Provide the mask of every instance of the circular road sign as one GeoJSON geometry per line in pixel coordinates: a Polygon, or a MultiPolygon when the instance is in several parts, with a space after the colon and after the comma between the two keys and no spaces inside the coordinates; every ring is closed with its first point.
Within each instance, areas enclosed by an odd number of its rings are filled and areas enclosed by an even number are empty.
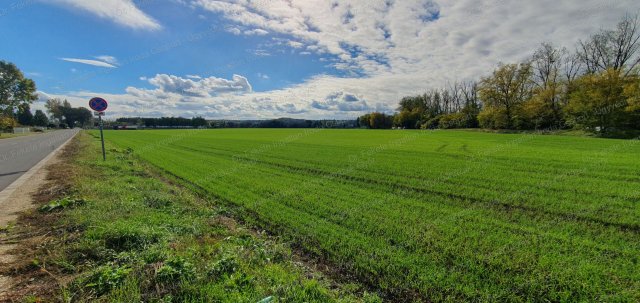
{"type": "Polygon", "coordinates": [[[94,98],[93,98],[89,101],[89,105],[91,108],[92,109],[98,112],[102,112],[106,110],[108,106],[108,104],[106,100],[102,98],[96,97],[94,98]]]}

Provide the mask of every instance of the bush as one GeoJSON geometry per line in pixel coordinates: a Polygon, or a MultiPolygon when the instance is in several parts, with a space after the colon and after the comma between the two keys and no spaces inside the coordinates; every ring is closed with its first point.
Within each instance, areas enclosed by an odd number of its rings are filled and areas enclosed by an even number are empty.
{"type": "Polygon", "coordinates": [[[478,120],[480,127],[484,128],[495,129],[503,129],[507,128],[509,124],[507,116],[505,110],[492,107],[487,107],[481,111],[478,116],[478,120]]]}
{"type": "Polygon", "coordinates": [[[466,127],[466,122],[467,118],[465,114],[461,112],[459,113],[454,113],[446,115],[441,116],[440,120],[439,121],[439,128],[443,129],[464,128],[466,127]]]}
{"type": "Polygon", "coordinates": [[[423,129],[435,129],[439,127],[440,120],[442,116],[437,116],[428,120],[423,124],[422,124],[420,128],[423,129]]]}
{"type": "Polygon", "coordinates": [[[0,115],[0,131],[10,131],[15,127],[17,126],[17,122],[14,118],[7,116],[0,115]]]}

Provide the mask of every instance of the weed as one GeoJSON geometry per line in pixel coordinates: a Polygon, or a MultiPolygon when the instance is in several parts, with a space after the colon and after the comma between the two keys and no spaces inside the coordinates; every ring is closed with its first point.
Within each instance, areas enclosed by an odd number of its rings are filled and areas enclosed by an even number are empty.
{"type": "Polygon", "coordinates": [[[191,279],[195,277],[195,269],[193,265],[182,257],[173,257],[163,263],[163,265],[157,270],[156,275],[156,280],[161,283],[168,283],[175,282],[181,280],[187,280],[191,279]]]}
{"type": "Polygon", "coordinates": [[[121,285],[125,280],[132,270],[129,266],[119,266],[111,264],[111,265],[102,266],[93,271],[92,274],[83,281],[85,286],[95,291],[96,295],[100,296],[100,295],[104,294],[121,285]]]}
{"type": "Polygon", "coordinates": [[[55,200],[38,208],[39,211],[44,212],[52,212],[74,207],[85,204],[85,200],[67,197],[61,199],[55,200]]]}

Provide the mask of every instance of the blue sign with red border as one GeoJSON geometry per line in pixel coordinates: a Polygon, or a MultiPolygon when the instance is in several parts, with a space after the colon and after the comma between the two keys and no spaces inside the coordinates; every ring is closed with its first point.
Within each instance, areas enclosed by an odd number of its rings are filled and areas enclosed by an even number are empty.
{"type": "Polygon", "coordinates": [[[105,111],[107,109],[108,105],[107,101],[105,99],[97,97],[94,98],[92,98],[89,102],[89,106],[92,107],[90,108],[96,111],[101,112],[105,111]]]}

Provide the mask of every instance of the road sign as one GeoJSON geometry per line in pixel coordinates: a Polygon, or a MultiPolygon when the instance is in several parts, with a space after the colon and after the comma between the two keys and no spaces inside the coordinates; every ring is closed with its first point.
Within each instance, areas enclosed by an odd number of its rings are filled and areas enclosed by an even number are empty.
{"type": "Polygon", "coordinates": [[[103,128],[103,122],[101,117],[104,116],[104,111],[107,109],[108,105],[107,101],[102,98],[96,97],[92,98],[89,102],[89,106],[95,111],[96,116],[98,116],[99,121],[100,133],[101,137],[102,149],[103,160],[106,161],[106,155],[104,143],[103,128]]]}
{"type": "Polygon", "coordinates": [[[105,99],[97,97],[94,98],[92,98],[89,102],[89,106],[92,107],[90,108],[96,111],[101,112],[105,111],[107,109],[108,105],[107,101],[105,99]]]}

